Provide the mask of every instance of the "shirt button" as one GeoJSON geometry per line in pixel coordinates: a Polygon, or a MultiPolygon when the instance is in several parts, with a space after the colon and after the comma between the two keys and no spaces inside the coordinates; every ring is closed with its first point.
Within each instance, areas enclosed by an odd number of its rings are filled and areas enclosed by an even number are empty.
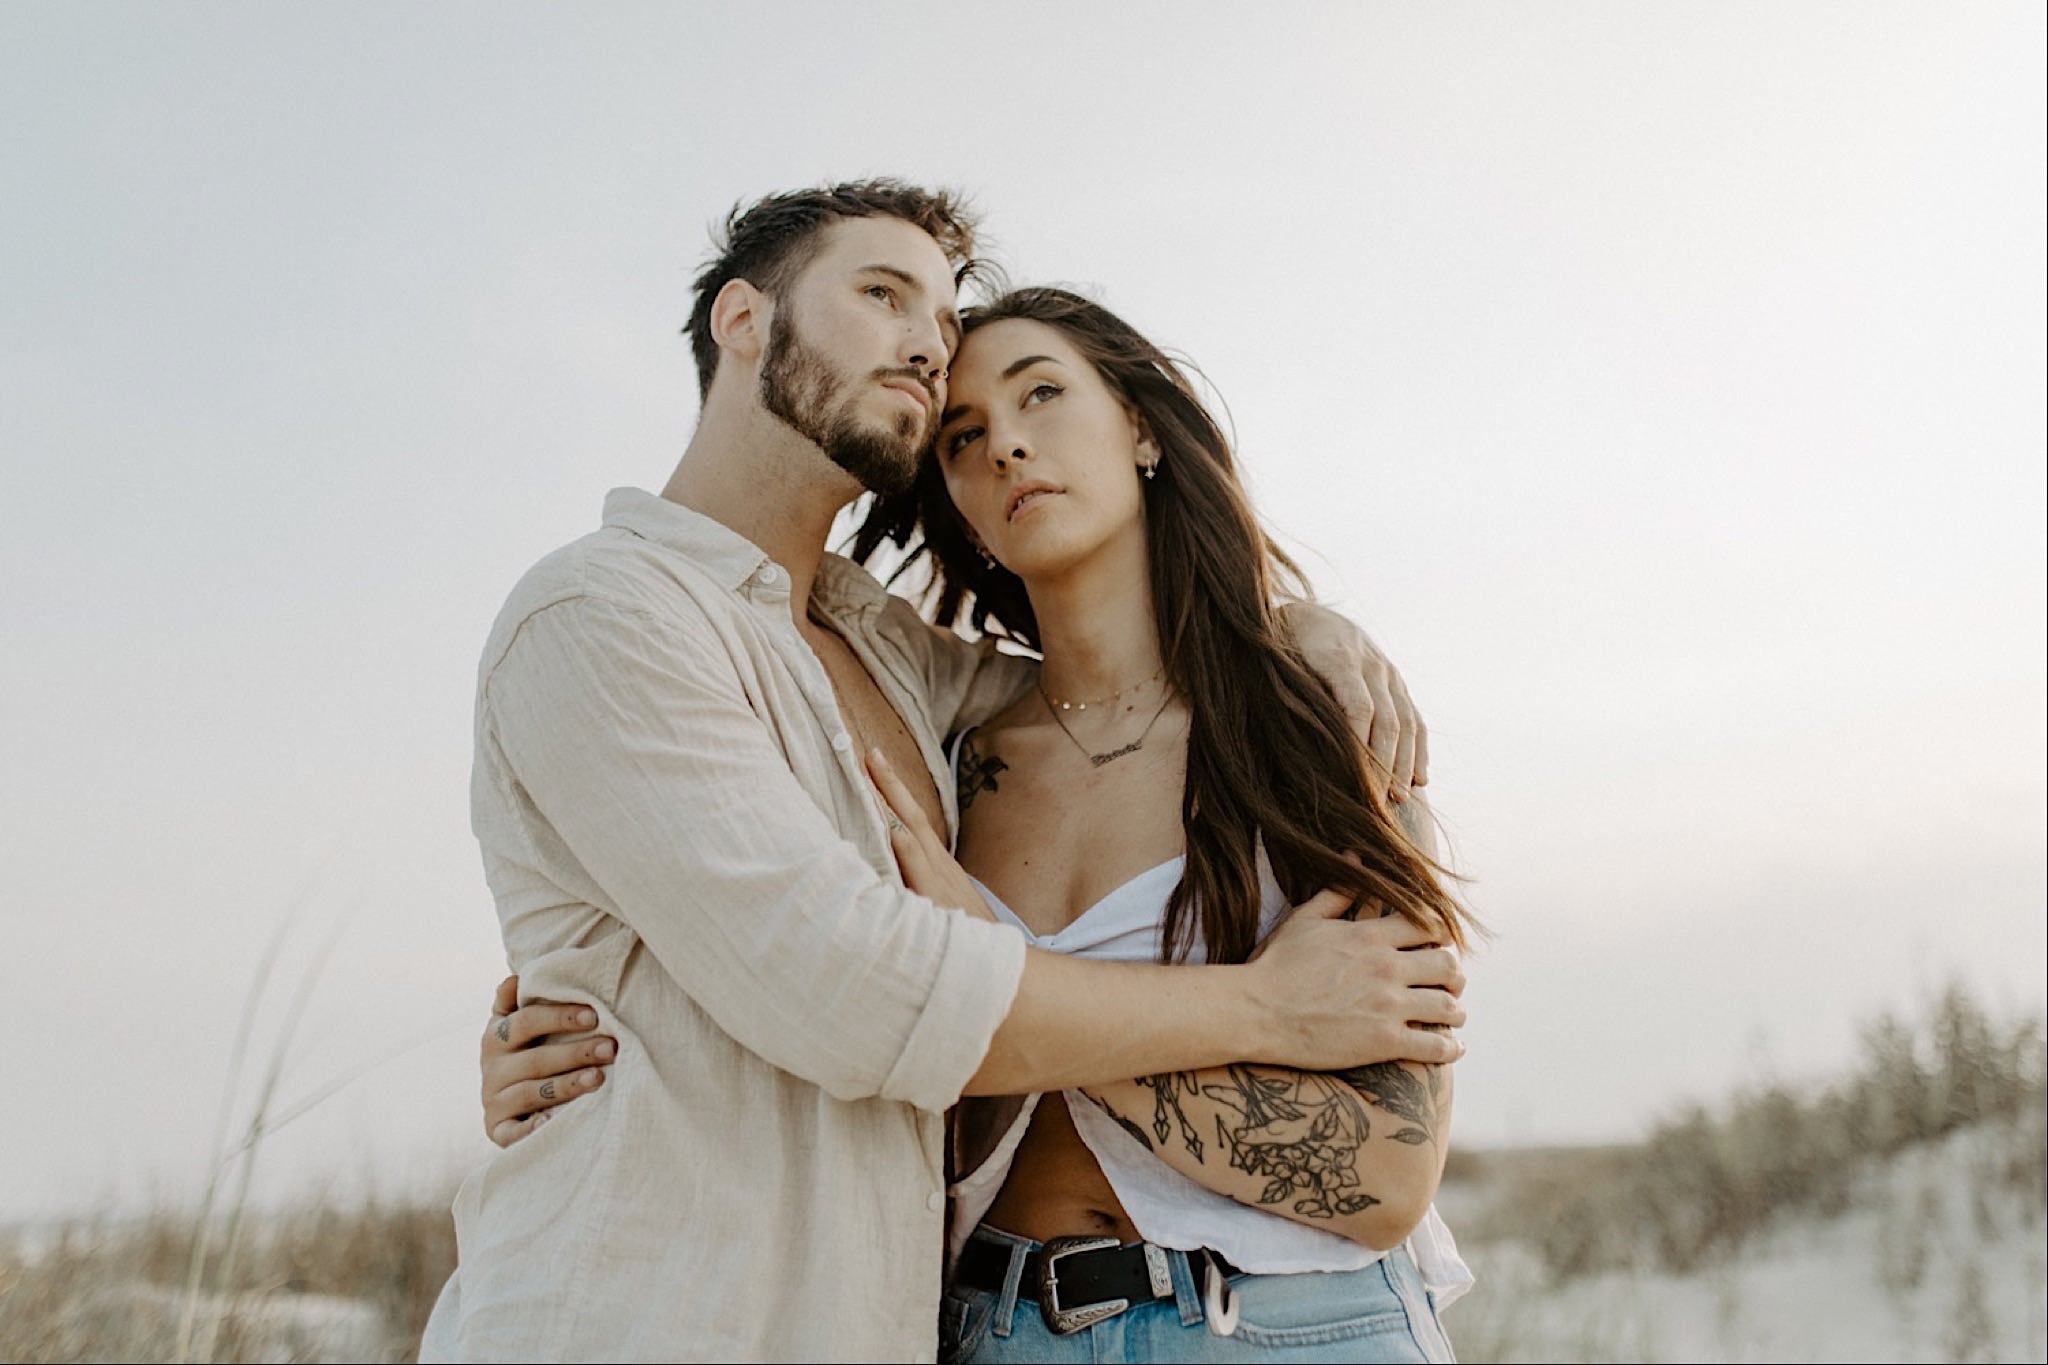
{"type": "Polygon", "coordinates": [[[758,573],[759,580],[763,585],[771,587],[777,586],[781,580],[781,570],[775,565],[771,563],[764,566],[758,573]]]}
{"type": "Polygon", "coordinates": [[[936,1192],[928,1196],[927,1207],[933,1212],[943,1212],[945,1205],[945,1194],[936,1192]]]}
{"type": "Polygon", "coordinates": [[[852,748],[853,742],[851,736],[846,732],[842,731],[834,735],[831,742],[834,749],[843,754],[847,752],[852,748]]]}

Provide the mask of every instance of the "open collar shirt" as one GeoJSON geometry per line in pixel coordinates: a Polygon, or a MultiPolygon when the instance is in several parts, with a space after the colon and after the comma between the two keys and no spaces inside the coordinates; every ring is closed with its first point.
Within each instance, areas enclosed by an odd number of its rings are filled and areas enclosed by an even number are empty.
{"type": "MultiPolygon", "coordinates": [[[[607,497],[603,528],[540,561],[515,587],[490,636],[479,671],[471,813],[506,944],[525,997],[589,1003],[621,1049],[605,1084],[469,1175],[454,1204],[461,1261],[429,1323],[423,1358],[555,1360],[932,1360],[939,1300],[945,1200],[941,1116],[976,1069],[1013,998],[1027,949],[1015,931],[938,908],[901,885],[879,805],[823,668],[794,626],[788,572],[724,525],[647,493],[623,488],[607,497]]],[[[852,563],[827,556],[808,604],[852,648],[919,742],[951,823],[958,819],[940,737],[1000,710],[1028,683],[1027,664],[936,630],[852,563]]]]}

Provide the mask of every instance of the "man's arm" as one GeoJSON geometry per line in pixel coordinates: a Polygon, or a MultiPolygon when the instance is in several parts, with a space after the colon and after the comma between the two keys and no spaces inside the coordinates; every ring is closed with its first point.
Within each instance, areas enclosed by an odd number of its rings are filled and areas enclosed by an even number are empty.
{"type": "MultiPolygon", "coordinates": [[[[1123,1080],[1133,1073],[1120,1068],[1127,1057],[1159,1047],[1161,1030],[1189,1032],[1173,1044],[1213,1056],[1187,1071],[1248,1059],[1322,1069],[1393,1060],[1453,1062],[1460,1048],[1452,1038],[1429,1030],[1462,1025],[1462,974],[1453,955],[1429,943],[1425,932],[1398,918],[1351,923],[1348,897],[1325,891],[1294,911],[1247,965],[1231,967],[1104,963],[1033,950],[1027,959],[1023,986],[966,1094],[1014,1094],[1123,1080]],[[1119,997],[1095,1001],[1087,993],[1104,985],[1103,968],[1115,968],[1124,976],[1119,997]]],[[[983,900],[919,805],[878,751],[870,756],[870,774],[896,818],[891,829],[892,849],[907,884],[943,905],[986,915],[983,900]]]]}
{"type": "Polygon", "coordinates": [[[1189,969],[1079,961],[1026,950],[1013,931],[950,913],[883,877],[831,825],[799,783],[714,642],[675,639],[672,625],[592,599],[572,599],[535,614],[486,681],[486,741],[497,745],[521,789],[664,968],[729,1034],[767,1060],[845,1099],[879,1094],[937,1111],[969,1086],[986,1094],[1055,1088],[1248,1059],[1324,1068],[1401,1057],[1448,1060],[1456,1044],[1406,1027],[1408,1018],[1447,1023],[1454,1009],[1416,1016],[1390,1008],[1390,1000],[1438,993],[1412,990],[1388,960],[1425,957],[1387,949],[1388,927],[1300,914],[1257,964],[1189,969]]]}
{"type": "Polygon", "coordinates": [[[769,721],[756,712],[724,645],[712,629],[586,596],[555,603],[528,617],[483,682],[478,764],[505,809],[531,808],[542,820],[519,822],[555,840],[592,885],[580,892],[633,929],[666,974],[729,1035],[762,1058],[846,1100],[879,1095],[938,1111],[950,1103],[979,1061],[1022,971],[1023,944],[1008,931],[942,913],[873,866],[839,831],[796,776],[769,721]]]}

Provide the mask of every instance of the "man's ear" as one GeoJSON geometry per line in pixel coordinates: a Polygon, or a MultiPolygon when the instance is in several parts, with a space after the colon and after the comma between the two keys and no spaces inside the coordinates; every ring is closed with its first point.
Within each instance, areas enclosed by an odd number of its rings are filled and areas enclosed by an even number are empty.
{"type": "Polygon", "coordinates": [[[765,350],[773,312],[773,300],[749,282],[735,278],[724,285],[714,299],[709,316],[711,336],[718,346],[750,364],[758,362],[765,350]]]}

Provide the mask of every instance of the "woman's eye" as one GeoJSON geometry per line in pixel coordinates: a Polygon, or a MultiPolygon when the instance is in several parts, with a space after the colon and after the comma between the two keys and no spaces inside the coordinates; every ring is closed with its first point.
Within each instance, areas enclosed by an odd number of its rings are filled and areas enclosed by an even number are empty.
{"type": "Polygon", "coordinates": [[[943,443],[944,453],[949,457],[956,454],[981,436],[982,432],[980,428],[968,426],[957,429],[945,437],[943,443]]]}
{"type": "Polygon", "coordinates": [[[1041,402],[1058,395],[1063,391],[1060,387],[1049,382],[1042,382],[1029,390],[1026,396],[1026,403],[1041,402]]]}

